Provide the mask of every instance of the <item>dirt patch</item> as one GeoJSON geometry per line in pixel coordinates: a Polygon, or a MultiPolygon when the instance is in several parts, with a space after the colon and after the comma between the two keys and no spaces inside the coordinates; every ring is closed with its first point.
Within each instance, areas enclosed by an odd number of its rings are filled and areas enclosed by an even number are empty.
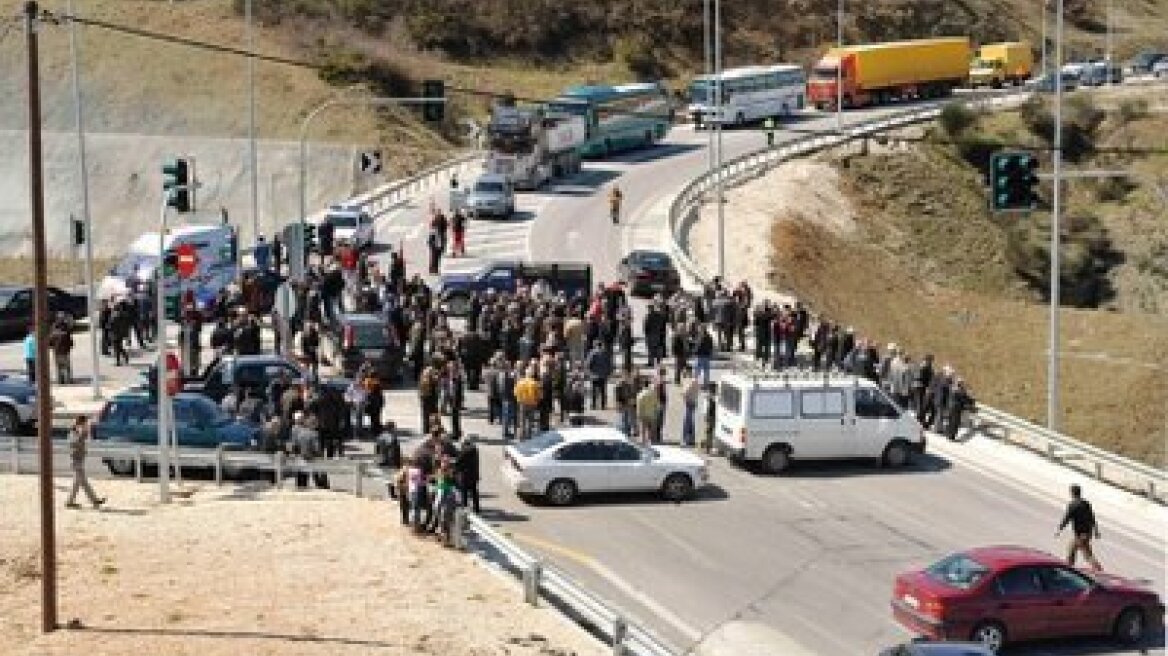
{"type": "MultiPolygon", "coordinates": [[[[934,353],[941,363],[949,362],[969,381],[972,391],[981,401],[1038,423],[1045,423],[1046,393],[1047,309],[1035,304],[940,286],[911,275],[880,248],[841,238],[816,225],[798,221],[776,221],[772,236],[775,253],[772,284],[802,299],[834,321],[856,326],[857,334],[875,338],[881,343],[895,341],[915,354],[934,353]]],[[[1061,380],[1063,431],[1117,453],[1161,466],[1165,461],[1168,385],[1163,363],[1168,361],[1168,320],[1164,317],[1132,316],[1084,310],[1062,310],[1061,380]]]]}
{"type": "MultiPolygon", "coordinates": [[[[0,653],[13,656],[164,654],[211,656],[260,655],[455,654],[471,656],[599,656],[603,651],[596,642],[552,611],[523,605],[517,587],[484,569],[473,558],[413,536],[397,524],[397,509],[385,503],[328,492],[260,492],[203,486],[188,499],[165,507],[156,504],[157,487],[117,481],[95,481],[98,492],[109,497],[108,510],[57,510],[61,621],[77,628],[40,636],[37,550],[36,479],[32,477],[0,476],[0,507],[7,509],[0,525],[0,653]]],[[[59,509],[67,480],[56,481],[59,509]]]]}
{"type": "MultiPolygon", "coordinates": [[[[67,289],[83,285],[84,277],[84,262],[80,261],[75,262],[70,259],[59,259],[53,258],[48,260],[47,284],[67,289]]],[[[34,264],[32,258],[22,257],[0,257],[0,279],[7,284],[33,284],[34,272],[34,264]]],[[[100,282],[101,278],[111,267],[117,263],[117,259],[105,258],[95,258],[93,269],[96,284],[100,282]]]]}

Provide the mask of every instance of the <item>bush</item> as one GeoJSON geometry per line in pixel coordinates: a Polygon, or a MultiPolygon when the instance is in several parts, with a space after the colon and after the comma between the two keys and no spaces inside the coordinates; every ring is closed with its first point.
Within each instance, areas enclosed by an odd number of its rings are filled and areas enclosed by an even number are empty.
{"type": "MultiPolygon", "coordinates": [[[[1114,290],[1108,277],[1109,271],[1122,261],[1122,255],[1115,250],[1109,235],[1098,217],[1090,214],[1077,214],[1064,217],[1062,229],[1063,234],[1060,285],[1061,302],[1074,307],[1096,308],[1114,298],[1114,290]]],[[[1049,301],[1050,267],[1050,214],[1031,214],[1026,220],[1017,222],[1007,233],[1007,259],[1018,275],[1045,301],[1049,301]]]]}
{"type": "Polygon", "coordinates": [[[1149,103],[1145,98],[1126,100],[1120,103],[1117,114],[1120,122],[1124,124],[1147,117],[1149,110],[1149,103]]]}
{"type": "Polygon", "coordinates": [[[945,105],[938,118],[939,124],[950,137],[957,137],[977,122],[977,115],[958,100],[945,105]]]}
{"type": "Polygon", "coordinates": [[[976,170],[988,175],[991,157],[994,153],[1002,148],[1002,143],[996,138],[978,134],[963,134],[957,138],[957,149],[960,157],[976,170]]]}
{"type": "Polygon", "coordinates": [[[621,37],[616,42],[613,48],[614,58],[625,63],[631,72],[641,81],[653,81],[668,77],[669,73],[668,67],[661,60],[659,54],[649,39],[639,35],[621,37]]]}

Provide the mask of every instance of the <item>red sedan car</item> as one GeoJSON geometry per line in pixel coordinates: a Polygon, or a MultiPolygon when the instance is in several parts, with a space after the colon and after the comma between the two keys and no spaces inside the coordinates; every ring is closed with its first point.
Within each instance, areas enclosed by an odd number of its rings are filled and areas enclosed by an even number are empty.
{"type": "Polygon", "coordinates": [[[1124,643],[1138,643],[1163,623],[1164,606],[1157,594],[1136,582],[1103,573],[1087,573],[1067,566],[1065,562],[1047,553],[1023,547],[999,546],[971,550],[951,555],[922,570],[905,573],[896,578],[892,607],[895,620],[916,633],[937,640],[975,640],[996,651],[1006,643],[1036,639],[1111,634],[1124,643]]]}

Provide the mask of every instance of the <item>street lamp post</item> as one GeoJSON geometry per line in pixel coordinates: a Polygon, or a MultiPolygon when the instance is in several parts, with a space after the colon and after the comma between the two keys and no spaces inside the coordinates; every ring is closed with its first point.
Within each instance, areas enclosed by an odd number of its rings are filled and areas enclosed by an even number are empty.
{"type": "Polygon", "coordinates": [[[1057,0],[1056,12],[1055,55],[1054,69],[1055,97],[1053,159],[1053,184],[1050,245],[1050,291],[1048,365],[1048,392],[1047,429],[1058,431],[1059,415],[1059,365],[1060,321],[1061,228],[1060,221],[1062,185],[1063,105],[1063,84],[1061,72],[1063,54],[1064,0],[1057,0]]]}
{"type": "Polygon", "coordinates": [[[308,134],[313,121],[327,109],[338,105],[380,107],[400,105],[423,105],[429,103],[444,103],[446,98],[406,97],[346,97],[342,95],[325,101],[312,110],[302,122],[299,139],[299,220],[303,228],[307,222],[307,184],[308,134]]]}
{"type": "Polygon", "coordinates": [[[1048,64],[1048,56],[1047,52],[1048,48],[1047,24],[1047,20],[1049,12],[1049,0],[1042,0],[1041,5],[1041,72],[1044,76],[1047,72],[1048,64]]]}
{"type": "MultiPolygon", "coordinates": [[[[72,86],[75,113],[75,124],[78,147],[78,163],[80,187],[82,220],[84,225],[85,275],[91,356],[92,388],[93,400],[101,399],[100,366],[100,352],[98,346],[98,326],[93,264],[93,235],[88,184],[87,156],[84,129],[82,99],[79,76],[79,51],[76,35],[76,21],[70,19],[69,28],[69,38],[72,86]]],[[[67,11],[70,17],[74,16],[73,0],[68,0],[67,11]]]]}
{"type": "MultiPolygon", "coordinates": [[[[256,137],[256,99],[255,76],[255,57],[248,56],[247,60],[248,96],[248,118],[249,166],[251,193],[251,221],[253,231],[252,235],[253,247],[258,241],[259,233],[258,160],[256,137]]],[[[246,42],[248,51],[254,54],[253,0],[246,0],[245,4],[246,26],[246,42]]]]}
{"type": "Polygon", "coordinates": [[[837,84],[836,125],[837,131],[842,132],[843,126],[842,119],[843,97],[843,74],[842,70],[843,64],[843,56],[842,52],[843,40],[844,0],[838,0],[837,17],[837,84]]]}
{"type": "MultiPolygon", "coordinates": [[[[704,0],[703,7],[704,11],[703,32],[704,62],[707,81],[704,91],[706,100],[705,105],[709,107],[710,90],[714,81],[711,76],[713,71],[710,22],[711,18],[711,0],[704,0]]],[[[715,162],[714,143],[714,135],[707,121],[705,126],[708,134],[708,170],[712,173],[715,162]]],[[[702,119],[706,120],[706,115],[702,114],[702,119]]]]}
{"type": "Polygon", "coordinates": [[[718,120],[716,126],[716,170],[717,190],[716,198],[717,210],[718,240],[717,245],[717,265],[719,278],[724,279],[725,275],[725,228],[724,205],[724,183],[723,174],[721,169],[723,160],[723,124],[725,120],[725,115],[722,73],[723,75],[721,16],[721,0],[714,0],[714,19],[715,33],[714,50],[715,88],[718,120]]]}

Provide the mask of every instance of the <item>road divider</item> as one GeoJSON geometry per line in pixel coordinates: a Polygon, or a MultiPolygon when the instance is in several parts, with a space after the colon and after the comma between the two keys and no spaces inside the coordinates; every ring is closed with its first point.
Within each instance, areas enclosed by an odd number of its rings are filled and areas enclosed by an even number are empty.
{"type": "MultiPolygon", "coordinates": [[[[811,135],[735,158],[726,162],[720,168],[705,172],[692,180],[677,193],[669,207],[668,224],[671,251],[688,287],[700,287],[714,276],[689,257],[685,244],[708,193],[720,183],[725,187],[734,187],[756,178],[785,162],[857,140],[936,119],[943,110],[939,105],[919,108],[845,127],[841,133],[811,135]]],[[[1066,435],[1034,424],[989,406],[980,405],[975,424],[982,434],[1009,444],[1027,448],[1053,461],[1162,504],[1168,502],[1168,472],[1106,451],[1066,435]]],[[[1030,92],[1003,91],[955,101],[974,109],[989,111],[1017,107],[1030,97],[1030,92]]]]}

